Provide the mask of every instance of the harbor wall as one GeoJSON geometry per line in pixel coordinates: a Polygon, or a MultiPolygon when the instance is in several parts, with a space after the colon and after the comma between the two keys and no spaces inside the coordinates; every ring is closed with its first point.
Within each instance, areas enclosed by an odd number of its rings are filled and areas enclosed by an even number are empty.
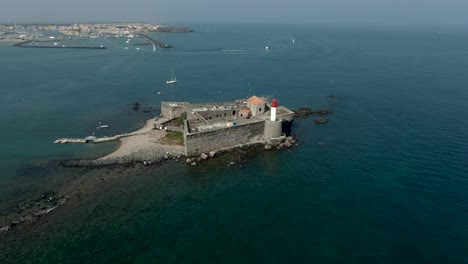
{"type": "Polygon", "coordinates": [[[265,120],[251,123],[237,125],[229,127],[194,133],[188,133],[188,128],[187,121],[185,121],[184,129],[185,153],[187,157],[198,155],[202,153],[207,153],[214,150],[231,147],[242,144],[258,142],[264,142],[263,138],[265,126],[265,120]]]}

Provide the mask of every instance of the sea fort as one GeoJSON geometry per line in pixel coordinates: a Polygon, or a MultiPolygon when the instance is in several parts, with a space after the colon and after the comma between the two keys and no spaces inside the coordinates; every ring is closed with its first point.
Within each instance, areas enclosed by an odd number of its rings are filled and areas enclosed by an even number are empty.
{"type": "Polygon", "coordinates": [[[135,162],[154,162],[173,157],[179,159],[183,156],[190,158],[200,156],[205,159],[209,156],[214,156],[216,152],[244,146],[264,144],[266,149],[289,147],[296,141],[286,135],[294,119],[294,112],[286,107],[279,105],[276,99],[269,100],[265,97],[253,96],[247,99],[237,100],[230,102],[206,103],[172,102],[161,102],[161,116],[147,121],[144,127],[134,132],[108,137],[98,138],[94,136],[89,136],[85,138],[59,138],[53,143],[97,143],[120,140],[121,144],[116,151],[94,162],[98,164],[105,164],[135,162]]]}

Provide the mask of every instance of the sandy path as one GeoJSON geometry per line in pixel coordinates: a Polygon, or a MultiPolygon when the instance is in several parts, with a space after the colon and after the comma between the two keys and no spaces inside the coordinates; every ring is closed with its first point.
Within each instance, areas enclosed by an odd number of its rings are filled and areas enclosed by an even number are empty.
{"type": "Polygon", "coordinates": [[[155,123],[158,124],[165,122],[165,120],[161,119],[156,122],[150,118],[141,129],[130,133],[126,136],[119,139],[120,145],[118,149],[112,153],[106,156],[101,158],[101,160],[130,156],[139,156],[139,154],[143,154],[147,156],[160,156],[168,153],[175,153],[183,155],[184,151],[184,147],[175,145],[163,145],[158,141],[166,135],[166,131],[162,130],[154,130],[153,128],[155,123]]]}

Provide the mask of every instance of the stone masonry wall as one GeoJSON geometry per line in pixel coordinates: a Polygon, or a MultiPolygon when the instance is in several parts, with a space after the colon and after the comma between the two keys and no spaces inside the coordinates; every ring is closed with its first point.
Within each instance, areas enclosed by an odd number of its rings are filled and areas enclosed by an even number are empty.
{"type": "Polygon", "coordinates": [[[176,106],[170,106],[168,102],[161,102],[161,114],[165,117],[169,119],[180,117],[183,112],[185,112],[184,108],[181,106],[180,105],[176,106]]]}
{"type": "Polygon", "coordinates": [[[194,156],[203,153],[207,153],[211,151],[242,144],[262,141],[264,132],[265,122],[260,120],[259,122],[244,124],[208,131],[190,134],[188,133],[185,125],[184,135],[185,141],[186,156],[194,156]]]}
{"type": "Polygon", "coordinates": [[[207,120],[209,121],[220,120],[228,119],[231,120],[237,119],[240,109],[231,109],[223,110],[225,109],[221,110],[201,111],[197,112],[199,114],[207,120]]]}

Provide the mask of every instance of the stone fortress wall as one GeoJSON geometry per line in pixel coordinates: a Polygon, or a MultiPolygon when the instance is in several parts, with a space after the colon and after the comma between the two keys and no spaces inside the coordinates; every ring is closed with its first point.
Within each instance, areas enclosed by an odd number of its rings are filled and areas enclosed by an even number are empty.
{"type": "Polygon", "coordinates": [[[185,121],[184,128],[185,153],[187,157],[198,155],[202,153],[207,153],[213,150],[218,150],[218,149],[231,147],[242,144],[251,143],[259,143],[263,142],[265,125],[265,121],[259,119],[259,121],[228,127],[195,133],[189,133],[187,121],[185,121]]]}
{"type": "Polygon", "coordinates": [[[186,102],[161,102],[161,115],[168,119],[173,119],[181,116],[183,112],[187,112],[183,106],[189,104],[186,102]]]}
{"type": "Polygon", "coordinates": [[[187,118],[184,122],[183,133],[185,148],[185,154],[189,157],[216,150],[252,143],[269,143],[283,137],[282,124],[292,122],[294,113],[285,107],[279,107],[277,117],[275,121],[270,121],[270,105],[261,98],[254,96],[246,100],[238,100],[234,102],[226,103],[191,104],[186,102],[161,102],[161,112],[164,117],[171,119],[179,117],[185,112],[187,113],[187,118]]]}

